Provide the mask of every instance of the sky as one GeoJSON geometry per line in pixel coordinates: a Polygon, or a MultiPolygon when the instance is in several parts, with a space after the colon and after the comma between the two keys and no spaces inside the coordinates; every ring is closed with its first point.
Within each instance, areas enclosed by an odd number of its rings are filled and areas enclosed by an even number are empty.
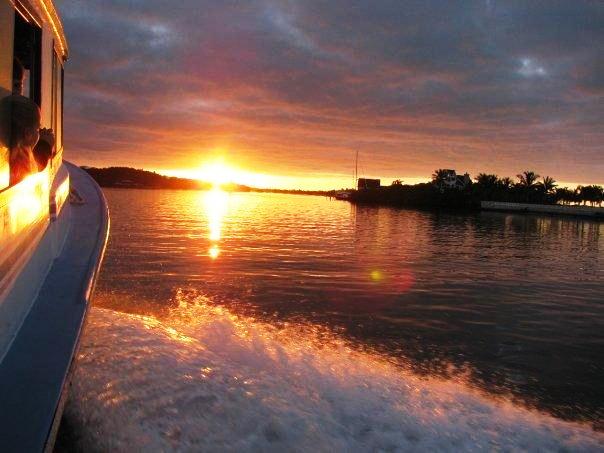
{"type": "Polygon", "coordinates": [[[63,20],[70,50],[65,83],[65,156],[83,166],[129,166],[184,176],[206,175],[218,166],[230,166],[233,179],[254,185],[297,188],[337,188],[351,186],[356,150],[359,154],[359,175],[411,183],[428,179],[436,168],[450,168],[476,175],[479,171],[508,177],[529,169],[553,177],[563,184],[604,184],[604,1],[516,1],[288,0],[178,0],[54,0],[63,20]]]}

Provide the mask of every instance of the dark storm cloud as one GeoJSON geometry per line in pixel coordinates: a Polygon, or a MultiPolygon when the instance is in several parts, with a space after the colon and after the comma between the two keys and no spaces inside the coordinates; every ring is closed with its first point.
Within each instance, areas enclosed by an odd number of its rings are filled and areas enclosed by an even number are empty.
{"type": "Polygon", "coordinates": [[[66,91],[68,145],[79,161],[101,164],[119,163],[155,167],[177,167],[191,161],[192,148],[202,153],[217,143],[229,143],[236,157],[283,174],[311,169],[319,162],[327,171],[338,172],[349,160],[351,147],[376,156],[373,172],[386,176],[429,175],[433,167],[450,166],[511,174],[526,167],[537,167],[564,180],[602,182],[604,95],[604,8],[600,2],[394,1],[192,1],[90,1],[58,0],[71,48],[66,91]]]}

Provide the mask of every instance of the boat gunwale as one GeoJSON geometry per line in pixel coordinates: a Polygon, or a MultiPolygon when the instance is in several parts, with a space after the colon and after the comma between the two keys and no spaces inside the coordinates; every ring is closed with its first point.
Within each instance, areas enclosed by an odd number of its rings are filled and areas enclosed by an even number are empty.
{"type": "Polygon", "coordinates": [[[69,162],[63,160],[64,166],[71,167],[80,172],[89,180],[96,191],[99,198],[101,215],[101,223],[97,237],[97,241],[89,260],[88,270],[81,294],[81,299],[86,307],[78,330],[76,340],[71,355],[71,359],[64,379],[61,385],[60,396],[53,418],[53,422],[50,428],[44,450],[46,452],[52,452],[61,421],[62,416],[68,393],[67,388],[75,370],[77,354],[80,346],[82,333],[86,325],[91,302],[94,292],[106,250],[109,238],[110,226],[110,215],[107,200],[101,188],[89,174],[80,168],[69,162]]]}

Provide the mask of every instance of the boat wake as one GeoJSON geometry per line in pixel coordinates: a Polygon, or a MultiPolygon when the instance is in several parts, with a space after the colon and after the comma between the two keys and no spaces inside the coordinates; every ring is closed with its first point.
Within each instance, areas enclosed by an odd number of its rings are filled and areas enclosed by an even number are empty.
{"type": "Polygon", "coordinates": [[[335,336],[309,327],[286,325],[278,328],[250,318],[239,317],[200,298],[193,300],[184,300],[166,319],[127,314],[93,307],[83,339],[66,414],[75,432],[77,447],[87,451],[162,451],[169,450],[192,451],[409,451],[555,450],[592,451],[604,447],[604,436],[587,426],[563,421],[516,406],[506,401],[494,401],[474,391],[461,381],[418,378],[376,354],[354,350],[335,336]]]}

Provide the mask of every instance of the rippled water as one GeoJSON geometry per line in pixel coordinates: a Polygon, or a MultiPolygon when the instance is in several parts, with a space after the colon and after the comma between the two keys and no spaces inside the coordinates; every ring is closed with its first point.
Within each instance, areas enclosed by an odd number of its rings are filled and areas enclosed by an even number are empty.
{"type": "Polygon", "coordinates": [[[111,239],[84,340],[68,413],[84,446],[103,441],[106,449],[125,449],[129,445],[161,449],[258,449],[307,448],[360,450],[422,448],[439,450],[509,448],[602,448],[602,437],[590,428],[556,421],[527,407],[574,421],[585,420],[597,427],[602,420],[604,401],[604,224],[580,219],[484,213],[468,215],[357,207],[323,198],[290,195],[128,190],[106,190],[112,217],[111,239]]]}

